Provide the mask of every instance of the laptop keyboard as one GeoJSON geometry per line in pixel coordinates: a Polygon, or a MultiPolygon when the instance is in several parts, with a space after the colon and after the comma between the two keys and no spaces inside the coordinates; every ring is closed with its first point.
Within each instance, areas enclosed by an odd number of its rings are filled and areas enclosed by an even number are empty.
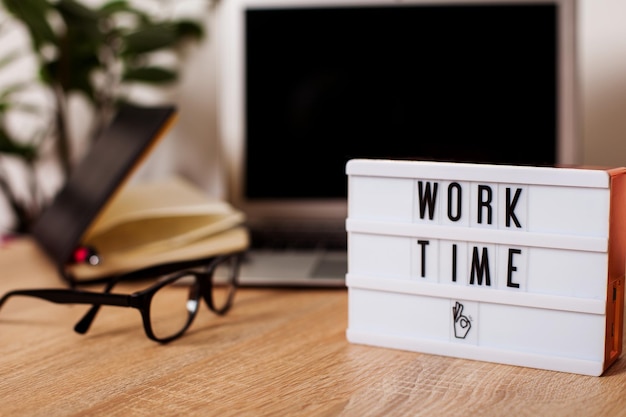
{"type": "Polygon", "coordinates": [[[337,250],[347,250],[347,234],[345,229],[330,225],[277,224],[263,229],[250,228],[251,246],[256,249],[281,250],[295,250],[314,249],[337,250]]]}

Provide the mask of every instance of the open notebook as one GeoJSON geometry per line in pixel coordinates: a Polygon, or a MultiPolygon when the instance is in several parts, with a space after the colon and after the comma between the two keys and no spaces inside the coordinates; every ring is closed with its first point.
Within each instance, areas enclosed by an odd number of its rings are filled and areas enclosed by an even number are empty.
{"type": "Polygon", "coordinates": [[[62,188],[38,219],[32,231],[33,237],[66,278],[83,281],[160,264],[208,257],[218,253],[233,252],[248,248],[248,232],[239,226],[243,219],[242,214],[223,202],[211,201],[198,189],[178,178],[151,183],[126,184],[130,175],[170,126],[177,114],[173,106],[151,107],[123,106],[73,171],[62,188]],[[90,256],[83,262],[75,257],[87,247],[97,253],[96,257],[90,256]]]}
{"type": "Polygon", "coordinates": [[[422,159],[471,162],[543,165],[579,163],[579,139],[576,128],[575,71],[575,0],[456,1],[336,0],[234,0],[221,3],[217,20],[220,52],[219,95],[220,136],[228,179],[229,201],[246,214],[252,235],[252,250],[241,276],[242,283],[261,285],[343,285],[346,269],[347,161],[355,158],[422,159]]]}
{"type": "Polygon", "coordinates": [[[60,269],[70,262],[81,239],[97,216],[111,198],[169,127],[176,115],[176,109],[170,106],[145,108],[133,106],[122,106],[110,124],[95,141],[87,153],[74,169],[51,203],[42,213],[37,220],[32,231],[33,237],[60,269]]]}
{"type": "Polygon", "coordinates": [[[81,247],[87,247],[97,253],[98,261],[94,266],[89,262],[75,262],[66,266],[66,273],[75,279],[81,281],[100,278],[163,264],[177,263],[202,259],[216,255],[244,251],[248,245],[248,231],[242,226],[243,214],[224,201],[209,198],[205,192],[181,177],[174,176],[165,179],[127,184],[117,193],[98,216],[80,242],[81,247]]]}

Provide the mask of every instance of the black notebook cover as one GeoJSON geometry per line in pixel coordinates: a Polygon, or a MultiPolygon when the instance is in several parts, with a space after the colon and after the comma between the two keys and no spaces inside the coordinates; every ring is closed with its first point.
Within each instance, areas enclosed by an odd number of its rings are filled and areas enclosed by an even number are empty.
{"type": "Polygon", "coordinates": [[[72,171],[69,178],[50,204],[43,211],[33,227],[32,234],[40,246],[59,267],[63,267],[70,260],[82,237],[98,214],[113,195],[121,186],[133,170],[168,128],[176,115],[176,110],[174,106],[142,107],[126,105],[121,107],[111,123],[94,142],[88,152],[72,171]]]}

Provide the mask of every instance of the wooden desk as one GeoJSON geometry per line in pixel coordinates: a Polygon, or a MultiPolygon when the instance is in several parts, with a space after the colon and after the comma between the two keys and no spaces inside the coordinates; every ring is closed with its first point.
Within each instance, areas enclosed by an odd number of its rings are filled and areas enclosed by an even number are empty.
{"type": "MultiPolygon", "coordinates": [[[[23,297],[11,299],[0,312],[0,416],[107,415],[186,416],[275,415],[358,416],[423,415],[468,416],[472,415],[585,416],[626,415],[626,363],[622,358],[600,378],[455,359],[388,349],[349,344],[344,336],[347,323],[347,295],[345,289],[331,290],[241,289],[233,309],[224,317],[213,316],[204,306],[189,332],[179,340],[167,345],[158,345],[145,337],[138,312],[132,309],[104,307],[87,335],[78,335],[71,329],[87,306],[60,305],[23,297]]],[[[27,287],[63,286],[51,266],[28,240],[19,240],[0,248],[0,292],[27,287]]]]}

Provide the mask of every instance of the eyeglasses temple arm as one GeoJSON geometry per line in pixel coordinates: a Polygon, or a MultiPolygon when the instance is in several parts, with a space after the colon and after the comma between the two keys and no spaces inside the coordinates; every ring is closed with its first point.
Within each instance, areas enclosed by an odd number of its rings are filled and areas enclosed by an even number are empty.
{"type": "Polygon", "coordinates": [[[82,291],[59,289],[36,289],[32,290],[16,290],[6,293],[0,300],[0,308],[7,299],[13,296],[28,296],[42,299],[60,304],[92,304],[129,307],[133,306],[130,295],[103,293],[82,291]]]}
{"type": "Polygon", "coordinates": [[[74,327],[74,329],[77,333],[84,334],[88,331],[94,319],[100,308],[100,305],[94,304],[88,311],[74,327]]]}
{"type": "Polygon", "coordinates": [[[88,329],[100,305],[105,305],[129,307],[133,307],[132,296],[128,295],[79,291],[60,289],[37,289],[33,290],[16,290],[6,293],[0,300],[0,307],[4,304],[7,299],[13,296],[28,296],[42,299],[56,303],[63,304],[93,304],[93,306],[82,320],[75,326],[74,330],[79,333],[84,334],[88,329]],[[87,317],[89,317],[89,321],[81,326],[81,323],[85,322],[87,317]]]}
{"type": "MultiPolygon", "coordinates": [[[[75,331],[80,334],[84,334],[88,331],[100,308],[100,304],[94,304],[88,311],[80,320],[74,327],[75,331]]],[[[118,281],[122,280],[127,276],[123,275],[115,278],[109,281],[104,289],[104,293],[109,294],[118,281]]]]}

